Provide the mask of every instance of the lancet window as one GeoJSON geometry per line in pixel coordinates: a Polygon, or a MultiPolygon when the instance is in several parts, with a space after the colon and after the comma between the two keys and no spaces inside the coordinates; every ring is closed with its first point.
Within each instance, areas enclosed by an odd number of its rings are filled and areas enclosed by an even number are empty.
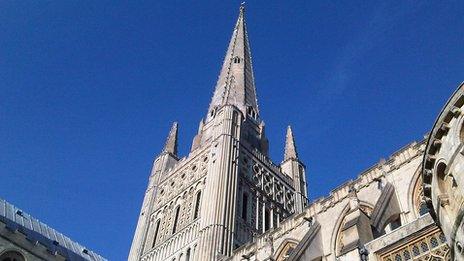
{"type": "Polygon", "coordinates": [[[200,209],[201,199],[201,191],[197,193],[195,204],[194,215],[194,219],[198,218],[200,209]]]}

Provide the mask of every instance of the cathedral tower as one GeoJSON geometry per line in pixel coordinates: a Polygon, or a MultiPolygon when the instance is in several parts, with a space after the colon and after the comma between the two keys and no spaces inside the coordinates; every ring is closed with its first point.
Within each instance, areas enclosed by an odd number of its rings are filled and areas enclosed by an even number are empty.
{"type": "Polygon", "coordinates": [[[252,240],[256,236],[278,226],[279,222],[294,213],[301,212],[307,201],[307,196],[304,166],[297,157],[295,142],[291,130],[287,134],[287,140],[284,161],[280,166],[275,164],[268,158],[268,141],[265,135],[265,126],[259,114],[249,41],[246,28],[244,7],[241,5],[239,13],[207,114],[200,123],[197,135],[193,139],[191,151],[185,158],[179,159],[177,155],[177,122],[173,125],[162,153],[155,159],[129,255],[129,260],[215,260],[231,255],[234,249],[252,240]]]}

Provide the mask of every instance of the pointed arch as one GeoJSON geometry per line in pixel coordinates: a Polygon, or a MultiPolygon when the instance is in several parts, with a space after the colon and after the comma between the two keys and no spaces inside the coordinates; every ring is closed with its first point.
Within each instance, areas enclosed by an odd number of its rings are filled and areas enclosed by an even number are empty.
{"type": "MultiPolygon", "coordinates": [[[[339,256],[351,250],[353,246],[353,239],[350,235],[350,228],[355,226],[357,231],[362,229],[367,237],[372,237],[371,233],[371,225],[370,221],[374,211],[374,207],[370,203],[366,201],[362,201],[357,198],[358,201],[354,207],[350,201],[353,199],[348,199],[342,211],[338,214],[338,218],[334,226],[331,239],[331,248],[335,256],[339,256]]],[[[335,213],[332,215],[337,215],[335,213]]]]}
{"type": "Polygon", "coordinates": [[[190,261],[191,252],[191,248],[189,247],[186,252],[186,254],[185,261],[190,261]]]}
{"type": "Polygon", "coordinates": [[[364,212],[364,214],[365,214],[370,218],[374,209],[374,206],[370,203],[366,201],[360,200],[359,202],[359,206],[360,210],[364,212]]]}
{"type": "Polygon", "coordinates": [[[172,230],[172,234],[175,234],[177,230],[179,218],[180,209],[180,205],[178,205],[175,210],[175,214],[174,219],[172,230]]]}
{"type": "Polygon", "coordinates": [[[385,233],[385,228],[392,230],[402,225],[405,220],[401,220],[401,210],[397,196],[395,192],[395,187],[391,183],[387,182],[383,189],[381,194],[378,199],[371,217],[372,226],[375,230],[374,237],[375,238],[385,233]]]}
{"type": "Polygon", "coordinates": [[[323,252],[322,236],[320,232],[321,226],[319,222],[314,217],[310,217],[309,225],[309,229],[308,229],[303,237],[295,248],[289,256],[287,260],[309,260],[313,261],[317,260],[322,256],[324,256],[323,252]]]}
{"type": "Polygon", "coordinates": [[[413,213],[415,218],[417,218],[429,212],[429,210],[425,201],[423,189],[423,181],[421,175],[421,170],[422,166],[419,166],[414,175],[411,182],[408,190],[409,204],[409,210],[413,213]]]}
{"type": "Polygon", "coordinates": [[[275,258],[276,261],[280,261],[287,260],[287,259],[298,244],[299,243],[298,240],[297,240],[293,238],[288,238],[284,240],[277,249],[276,253],[275,258]]]}
{"type": "Polygon", "coordinates": [[[161,221],[161,219],[158,219],[155,223],[153,234],[152,248],[155,247],[155,246],[157,242],[157,238],[159,233],[161,221]]]}
{"type": "MultiPolygon", "coordinates": [[[[408,193],[408,209],[414,216],[414,218],[417,218],[421,216],[426,210],[424,207],[426,207],[425,201],[423,195],[423,188],[422,190],[423,181],[421,176],[422,164],[420,164],[414,174],[409,184],[408,193]]],[[[427,209],[428,212],[428,207],[427,209]]]]}
{"type": "Polygon", "coordinates": [[[339,251],[338,252],[339,245],[338,243],[341,230],[343,223],[344,220],[346,215],[349,211],[350,210],[350,206],[348,202],[345,205],[345,206],[338,217],[331,235],[331,248],[333,252],[336,255],[338,255],[339,251]]]}

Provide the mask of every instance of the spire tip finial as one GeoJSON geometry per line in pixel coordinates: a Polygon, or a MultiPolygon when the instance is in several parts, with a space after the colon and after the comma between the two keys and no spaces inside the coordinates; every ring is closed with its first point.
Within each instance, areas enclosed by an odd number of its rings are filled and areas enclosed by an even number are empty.
{"type": "Polygon", "coordinates": [[[245,1],[243,1],[242,3],[241,1],[240,8],[240,12],[244,12],[245,6],[245,1]]]}

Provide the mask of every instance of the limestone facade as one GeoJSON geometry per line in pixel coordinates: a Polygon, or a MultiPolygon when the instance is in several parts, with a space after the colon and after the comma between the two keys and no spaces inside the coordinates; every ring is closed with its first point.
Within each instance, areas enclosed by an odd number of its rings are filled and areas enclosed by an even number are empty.
{"type": "Polygon", "coordinates": [[[244,16],[244,8],[240,7],[240,11],[209,108],[206,117],[200,121],[198,134],[194,137],[189,155],[180,159],[177,154],[177,122],[173,125],[162,153],[155,159],[143,203],[128,260],[215,260],[232,255],[233,250],[251,241],[259,235],[279,226],[283,220],[296,213],[300,213],[308,205],[305,166],[298,158],[293,134],[290,127],[287,131],[286,150],[284,162],[280,166],[268,158],[268,141],[265,135],[265,126],[259,115],[250,51],[244,16]]]}
{"type": "MultiPolygon", "coordinates": [[[[190,154],[180,159],[177,153],[177,123],[173,124],[163,151],[155,158],[129,255],[129,260],[168,260],[172,261],[233,260],[416,260],[451,260],[452,250],[446,242],[455,242],[449,236],[445,236],[437,224],[434,212],[429,213],[429,209],[433,207],[429,185],[431,178],[422,180],[424,152],[430,152],[430,145],[426,145],[426,140],[409,144],[360,174],[356,179],[348,181],[332,191],[328,196],[308,202],[305,164],[299,159],[294,135],[290,126],[287,131],[283,161],[278,165],[268,157],[268,141],[265,135],[265,125],[260,117],[254,80],[250,47],[242,5],[207,113],[200,122],[198,132],[193,140],[190,154]]],[[[461,197],[452,208],[457,212],[461,197]]],[[[455,184],[451,182],[446,187],[447,192],[455,184]]],[[[453,115],[461,115],[460,111],[453,109],[453,115]]],[[[445,232],[453,229],[445,227],[445,232]]]]}
{"type": "Polygon", "coordinates": [[[451,260],[446,239],[430,215],[423,199],[421,172],[422,159],[426,141],[412,143],[393,154],[389,159],[383,160],[359,175],[357,179],[349,181],[332,191],[329,196],[315,200],[299,214],[295,214],[279,224],[280,226],[258,237],[254,240],[236,250],[227,260],[392,260],[428,260],[433,257],[442,258],[433,260],[451,260]]]}

